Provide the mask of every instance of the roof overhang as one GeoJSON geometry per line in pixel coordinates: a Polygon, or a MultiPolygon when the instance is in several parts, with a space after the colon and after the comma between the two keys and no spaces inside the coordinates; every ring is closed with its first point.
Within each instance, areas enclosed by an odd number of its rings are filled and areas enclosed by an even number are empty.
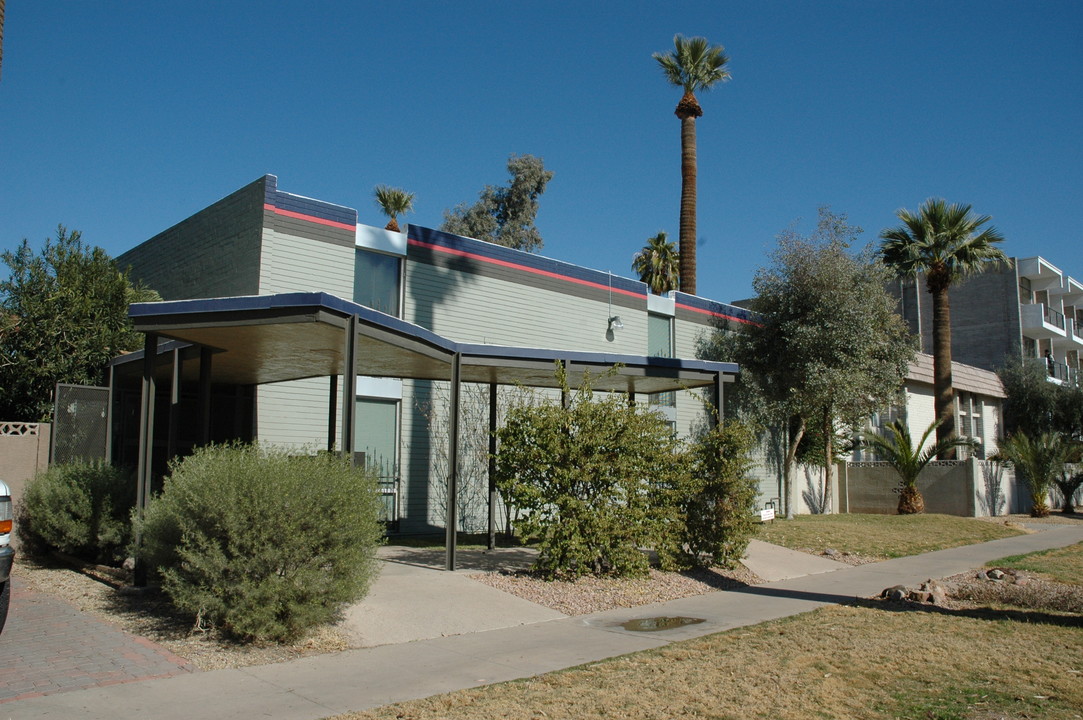
{"type": "MultiPolygon", "coordinates": [[[[355,372],[364,376],[440,380],[450,379],[453,360],[459,356],[462,381],[536,387],[561,387],[555,369],[557,361],[565,364],[568,385],[578,387],[588,375],[594,390],[651,393],[708,386],[738,374],[737,364],[632,355],[457,343],[411,323],[325,293],[294,293],[277,295],[235,297],[133,304],[130,313],[135,329],[178,341],[180,345],[161,346],[159,352],[192,344],[214,352],[213,373],[216,382],[251,385],[344,374],[346,333],[352,317],[357,316],[358,349],[355,372]]],[[[120,369],[141,367],[142,352],[117,357],[113,365],[120,369]]],[[[190,363],[184,371],[187,378],[195,372],[190,363]]]]}

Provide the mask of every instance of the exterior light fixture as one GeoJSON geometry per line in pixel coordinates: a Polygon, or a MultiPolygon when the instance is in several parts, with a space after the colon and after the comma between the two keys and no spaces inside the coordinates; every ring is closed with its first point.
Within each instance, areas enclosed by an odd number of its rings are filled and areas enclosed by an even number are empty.
{"type": "Polygon", "coordinates": [[[608,318],[608,330],[620,330],[624,328],[621,318],[618,316],[612,316],[608,318]]]}

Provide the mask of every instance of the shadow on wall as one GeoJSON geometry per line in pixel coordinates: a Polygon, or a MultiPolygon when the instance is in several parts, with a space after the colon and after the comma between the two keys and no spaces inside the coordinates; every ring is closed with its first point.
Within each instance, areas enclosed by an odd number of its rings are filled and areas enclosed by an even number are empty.
{"type": "MultiPolygon", "coordinates": [[[[401,427],[405,435],[400,444],[408,454],[402,486],[401,528],[403,532],[421,533],[445,530],[443,520],[446,509],[447,452],[448,447],[446,414],[441,428],[432,432],[427,414],[435,410],[441,394],[447,395],[448,382],[415,380],[410,398],[404,397],[404,403],[413,403],[412,407],[402,407],[402,413],[410,420],[401,427]],[[431,518],[429,514],[439,512],[440,518],[431,518]]],[[[406,277],[407,311],[405,319],[427,329],[457,340],[455,333],[436,327],[437,308],[449,304],[467,286],[476,282],[479,266],[477,261],[462,256],[438,254],[430,250],[409,246],[406,277]]],[[[460,512],[460,524],[464,517],[460,512]]]]}

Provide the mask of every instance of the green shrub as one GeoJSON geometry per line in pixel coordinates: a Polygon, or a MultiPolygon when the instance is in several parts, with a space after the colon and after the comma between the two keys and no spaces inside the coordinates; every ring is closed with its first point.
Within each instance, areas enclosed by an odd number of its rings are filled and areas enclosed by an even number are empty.
{"type": "Polygon", "coordinates": [[[498,431],[500,446],[496,468],[496,483],[505,498],[523,511],[516,530],[539,541],[539,556],[534,569],[547,576],[576,577],[586,574],[644,575],[650,567],[642,548],[655,548],[679,521],[673,497],[686,482],[685,462],[669,425],[656,413],[637,411],[622,394],[595,399],[588,384],[575,393],[567,409],[554,403],[512,407],[503,428],[498,431]]]}
{"type": "Polygon", "coordinates": [[[755,439],[751,429],[737,421],[717,425],[697,440],[690,451],[692,463],[690,485],[681,506],[684,526],[681,536],[682,563],[696,566],[713,564],[732,569],[741,560],[754,533],[754,507],[757,495],[756,483],[747,475],[752,466],[750,455],[755,439]]]}
{"type": "Polygon", "coordinates": [[[376,573],[375,549],[382,537],[375,477],[334,454],[292,457],[283,450],[238,444],[203,448],[173,464],[162,494],[152,501],[141,524],[143,546],[139,555],[161,574],[163,588],[176,607],[240,640],[291,641],[310,628],[332,620],[342,605],[364,597],[376,573]]]}
{"type": "Polygon", "coordinates": [[[32,552],[58,550],[91,562],[112,563],[120,561],[130,540],[130,512],[135,503],[136,483],[131,473],[99,461],[79,461],[52,466],[28,482],[23,496],[17,528],[25,547],[32,552]]]}

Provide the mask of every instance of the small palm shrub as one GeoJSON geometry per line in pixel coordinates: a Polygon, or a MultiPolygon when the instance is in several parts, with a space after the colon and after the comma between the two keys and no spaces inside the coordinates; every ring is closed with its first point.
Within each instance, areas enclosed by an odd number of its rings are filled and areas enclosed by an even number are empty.
{"type": "Polygon", "coordinates": [[[20,540],[28,551],[38,553],[57,550],[90,562],[111,564],[120,561],[130,541],[130,512],[135,503],[136,483],[131,473],[101,461],[78,461],[70,463],[54,465],[28,482],[21,503],[17,525],[20,540]]]}
{"type": "Polygon", "coordinates": [[[1060,432],[1043,433],[1033,438],[1023,431],[1018,431],[1000,444],[998,455],[1000,459],[1011,463],[1022,476],[1030,492],[1032,504],[1030,514],[1034,517],[1046,517],[1050,512],[1048,500],[1056,479],[1065,470],[1065,464],[1073,455],[1074,447],[1060,432]]]}
{"type": "Polygon", "coordinates": [[[376,573],[375,550],[382,538],[375,476],[330,453],[293,458],[283,450],[250,445],[207,446],[172,464],[162,493],[152,501],[140,526],[143,544],[139,556],[160,573],[163,589],[177,608],[241,641],[264,640],[291,641],[310,628],[333,619],[343,604],[357,601],[366,594],[376,573]]]}

